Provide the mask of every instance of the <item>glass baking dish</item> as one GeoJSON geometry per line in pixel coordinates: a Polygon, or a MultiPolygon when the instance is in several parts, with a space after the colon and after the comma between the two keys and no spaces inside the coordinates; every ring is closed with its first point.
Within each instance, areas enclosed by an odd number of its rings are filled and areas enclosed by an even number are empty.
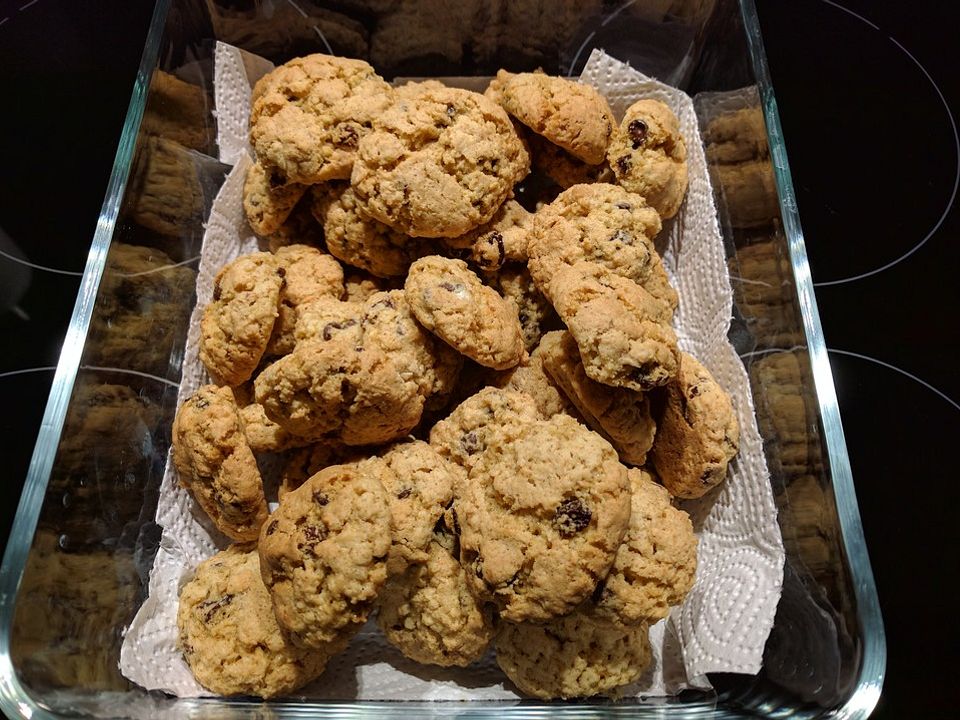
{"type": "Polygon", "coordinates": [[[538,717],[867,717],[879,698],[887,658],[883,627],[863,534],[780,125],[753,0],[588,0],[443,3],[437,0],[159,0],[156,5],[112,174],[0,574],[0,707],[11,717],[385,717],[389,716],[538,717]],[[577,75],[594,46],[688,92],[695,100],[714,187],[735,298],[730,336],[749,372],[787,556],[782,596],[758,675],[710,675],[714,692],[685,692],[678,697],[548,704],[533,701],[409,703],[182,700],[144,691],[125,680],[117,668],[122,633],[146,596],[148,574],[161,536],[153,518],[167,450],[204,221],[227,168],[216,160],[216,120],[211,111],[214,40],[225,41],[277,61],[314,51],[367,58],[387,79],[398,76],[491,75],[499,68],[577,75]]]}

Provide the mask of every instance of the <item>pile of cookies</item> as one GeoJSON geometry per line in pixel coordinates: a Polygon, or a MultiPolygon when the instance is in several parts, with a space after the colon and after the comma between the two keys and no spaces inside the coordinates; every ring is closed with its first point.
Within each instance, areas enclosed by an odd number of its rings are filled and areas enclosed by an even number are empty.
{"type": "Polygon", "coordinates": [[[198,681],[214,693],[267,697],[288,694],[312,681],[372,615],[389,643],[416,662],[467,667],[494,646],[498,665],[522,692],[545,699],[612,693],[639,678],[651,660],[647,629],[682,601],[694,582],[697,544],[690,519],[672,499],[699,497],[723,480],[740,438],[730,398],[696,359],[678,349],[671,318],[679,302],[653,244],[663,219],[677,213],[687,186],[684,142],[676,118],[662,102],[640,100],[618,125],[605,99],[589,86],[539,73],[499,73],[483,95],[429,81],[393,88],[362,61],[316,55],[290,61],[261,79],[254,89],[250,136],[257,158],[247,176],[243,202],[251,225],[269,250],[239,257],[220,271],[201,325],[200,357],[213,380],[180,406],[173,429],[173,459],[182,484],[232,545],[200,565],[181,593],[178,624],[183,655],[198,681]],[[268,454],[284,458],[280,478],[263,477],[257,461],[268,454]],[[277,508],[270,513],[265,482],[277,486],[277,508]]]}

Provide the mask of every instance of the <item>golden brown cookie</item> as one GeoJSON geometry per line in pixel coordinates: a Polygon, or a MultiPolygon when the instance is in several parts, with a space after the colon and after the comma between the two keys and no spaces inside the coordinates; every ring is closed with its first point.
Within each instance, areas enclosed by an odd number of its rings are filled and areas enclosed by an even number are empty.
{"type": "Polygon", "coordinates": [[[656,100],[645,99],[637,102],[628,109],[607,150],[607,159],[616,177],[617,183],[629,191],[640,195],[665,219],[673,217],[678,211],[685,195],[688,182],[685,141],[680,132],[678,119],[666,104],[656,100]]]}
{"type": "Polygon", "coordinates": [[[330,466],[310,478],[297,489],[285,495],[260,534],[259,550],[262,578],[270,593],[277,622],[297,645],[321,649],[357,629],[364,623],[386,578],[386,562],[390,544],[390,512],[385,490],[375,475],[364,470],[362,464],[330,466]]]}
{"type": "Polygon", "coordinates": [[[649,402],[646,395],[629,389],[606,386],[589,378],[584,370],[576,343],[569,332],[555,331],[545,335],[538,349],[544,369],[574,405],[590,427],[610,442],[618,454],[622,463],[642,466],[653,443],[656,427],[651,415],[649,402]]]}
{"type": "Polygon", "coordinates": [[[599,581],[608,573],[627,526],[630,513],[630,489],[626,469],[617,460],[616,453],[605,440],[566,415],[558,415],[548,420],[525,424],[512,442],[492,441],[469,470],[469,480],[457,495],[455,506],[460,528],[460,555],[472,591],[479,597],[496,603],[504,620],[544,622],[568,613],[592,593],[599,581]]]}
{"type": "Polygon", "coordinates": [[[657,433],[651,453],[652,463],[665,487],[677,498],[698,498],[726,479],[728,462],[736,455],[739,445],[739,426],[729,395],[717,382],[703,365],[688,353],[681,353],[680,369],[676,379],[667,386],[665,404],[662,414],[658,419],[657,433]]]}
{"type": "Polygon", "coordinates": [[[278,231],[307,190],[307,186],[296,183],[284,184],[274,184],[270,176],[260,163],[254,163],[248,170],[243,187],[243,208],[249,224],[258,235],[267,236],[278,231]]]}
{"type": "Polygon", "coordinates": [[[456,251],[461,259],[467,260],[482,270],[490,272],[498,270],[508,261],[526,262],[527,254],[528,233],[532,225],[533,215],[527,211],[516,201],[511,199],[506,201],[488,223],[459,237],[442,239],[442,245],[456,251]]]}
{"type": "Polygon", "coordinates": [[[485,280],[506,299],[512,300],[518,308],[518,319],[520,323],[524,346],[528,352],[532,352],[539,343],[545,327],[549,322],[556,320],[556,315],[550,303],[536,285],[526,265],[517,263],[508,263],[502,267],[498,273],[488,275],[485,280]]]}
{"type": "Polygon", "coordinates": [[[374,131],[362,138],[351,180],[360,210],[400,232],[414,237],[457,237],[489,221],[511,193],[513,186],[529,172],[529,157],[504,110],[477,93],[453,88],[437,88],[424,91],[415,98],[401,99],[375,119],[374,131]]]}
{"type": "Polygon", "coordinates": [[[248,381],[265,353],[277,317],[282,280],[277,259],[268,252],[241,256],[220,270],[215,278],[212,302],[205,308],[201,323],[199,358],[217,384],[236,385],[248,381]]]}
{"type": "Polygon", "coordinates": [[[626,626],[652,624],[668,615],[670,608],[681,603],[693,585],[697,562],[697,541],[688,513],[672,506],[669,492],[645,469],[631,468],[628,472],[632,488],[631,516],[627,531],[609,574],[595,589],[589,611],[592,615],[626,626]]]}
{"type": "Polygon", "coordinates": [[[606,99],[594,88],[565,78],[550,76],[540,72],[511,74],[501,69],[487,94],[496,98],[512,117],[516,118],[533,131],[586,163],[596,165],[604,162],[606,152],[616,123],[606,99]]]}
{"type": "Polygon", "coordinates": [[[261,579],[259,559],[256,545],[233,545],[201,563],[193,577],[181,590],[177,616],[178,644],[193,675],[205,688],[221,695],[248,695],[270,698],[294,692],[320,675],[332,655],[343,649],[345,642],[337,641],[316,649],[299,648],[285,637],[275,619],[269,594],[261,579]]]}
{"type": "Polygon", "coordinates": [[[377,621],[386,639],[406,656],[417,662],[443,666],[466,666],[482,657],[494,634],[493,610],[476,599],[470,592],[459,560],[441,542],[431,538],[425,549],[426,561],[411,567],[403,574],[389,578],[379,596],[377,621]]]}
{"type": "Polygon", "coordinates": [[[221,532],[236,540],[243,541],[258,537],[260,527],[267,517],[267,507],[260,473],[252,452],[246,440],[232,389],[208,385],[202,387],[179,408],[174,422],[172,434],[173,459],[181,485],[187,489],[221,532]]]}
{"type": "Polygon", "coordinates": [[[390,106],[393,100],[393,89],[364,61],[318,54],[290,60],[261,78],[254,87],[251,117],[251,141],[259,161],[277,182],[311,184],[333,179],[349,178],[360,139],[367,134],[374,119],[390,106]]]}
{"type": "Polygon", "coordinates": [[[463,261],[430,256],[416,261],[411,267],[405,283],[404,294],[414,315],[422,325],[459,352],[482,365],[496,369],[505,369],[519,363],[524,351],[523,337],[516,304],[511,300],[506,300],[490,287],[484,285],[463,261]]]}
{"type": "Polygon", "coordinates": [[[620,687],[636,681],[650,664],[651,656],[647,627],[626,628],[596,619],[582,612],[575,612],[544,624],[523,624],[502,623],[495,639],[497,663],[522,692],[543,699],[586,697],[613,693],[620,687]]]}

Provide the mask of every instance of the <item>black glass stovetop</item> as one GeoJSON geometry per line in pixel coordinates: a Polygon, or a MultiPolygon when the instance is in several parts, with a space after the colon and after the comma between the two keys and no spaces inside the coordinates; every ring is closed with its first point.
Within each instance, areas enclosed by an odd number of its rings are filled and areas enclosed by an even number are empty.
{"type": "MultiPolygon", "coordinates": [[[[957,117],[960,113],[960,89],[956,75],[958,12],[947,2],[885,3],[862,0],[756,0],[775,87],[868,544],[885,620],[889,655],[886,685],[875,717],[952,717],[960,698],[956,679],[958,638],[950,582],[956,573],[958,481],[953,452],[960,429],[960,300],[960,211],[955,203],[960,169],[957,117]]],[[[26,472],[110,171],[153,3],[116,0],[78,3],[67,0],[0,0],[0,332],[5,341],[0,359],[0,389],[6,410],[0,416],[6,494],[0,519],[0,537],[6,538],[26,472]]]]}

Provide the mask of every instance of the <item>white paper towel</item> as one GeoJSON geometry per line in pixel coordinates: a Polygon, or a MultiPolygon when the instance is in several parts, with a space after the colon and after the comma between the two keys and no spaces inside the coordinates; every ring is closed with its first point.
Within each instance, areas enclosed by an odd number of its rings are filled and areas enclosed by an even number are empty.
{"type": "MultiPolygon", "coordinates": [[[[654,660],[648,673],[624,694],[651,696],[673,694],[687,687],[707,687],[705,672],[757,672],[780,594],[784,554],[746,372],[726,337],[730,321],[732,297],[707,169],[691,99],[681,92],[660,84],[595,49],[580,78],[605,95],[619,118],[630,104],[643,97],[662,99],[676,112],[688,147],[689,191],[681,210],[659,239],[667,271],[681,298],[675,323],[681,347],[698,357],[731,394],[741,427],[741,447],[726,483],[702,500],[686,503],[700,538],[696,581],[684,604],[650,630],[654,660]]],[[[178,482],[168,459],[156,519],[163,528],[161,544],[150,576],[149,595],[125,635],[119,666],[124,675],[145,688],[163,690],[182,697],[209,695],[194,679],[176,647],[177,594],[198,563],[229,543],[215,531],[178,482]]],[[[216,94],[221,161],[236,163],[214,203],[206,230],[197,282],[197,300],[186,345],[179,399],[183,400],[208,380],[198,357],[200,309],[211,299],[213,278],[219,268],[237,256],[257,250],[257,242],[246,223],[241,204],[242,183],[250,162],[247,128],[251,86],[270,64],[219,42],[216,52],[216,94]]],[[[410,662],[387,643],[370,622],[342,655],[336,657],[318,681],[301,692],[306,698],[378,700],[488,700],[517,698],[490,655],[467,669],[429,667],[410,662]]]]}

